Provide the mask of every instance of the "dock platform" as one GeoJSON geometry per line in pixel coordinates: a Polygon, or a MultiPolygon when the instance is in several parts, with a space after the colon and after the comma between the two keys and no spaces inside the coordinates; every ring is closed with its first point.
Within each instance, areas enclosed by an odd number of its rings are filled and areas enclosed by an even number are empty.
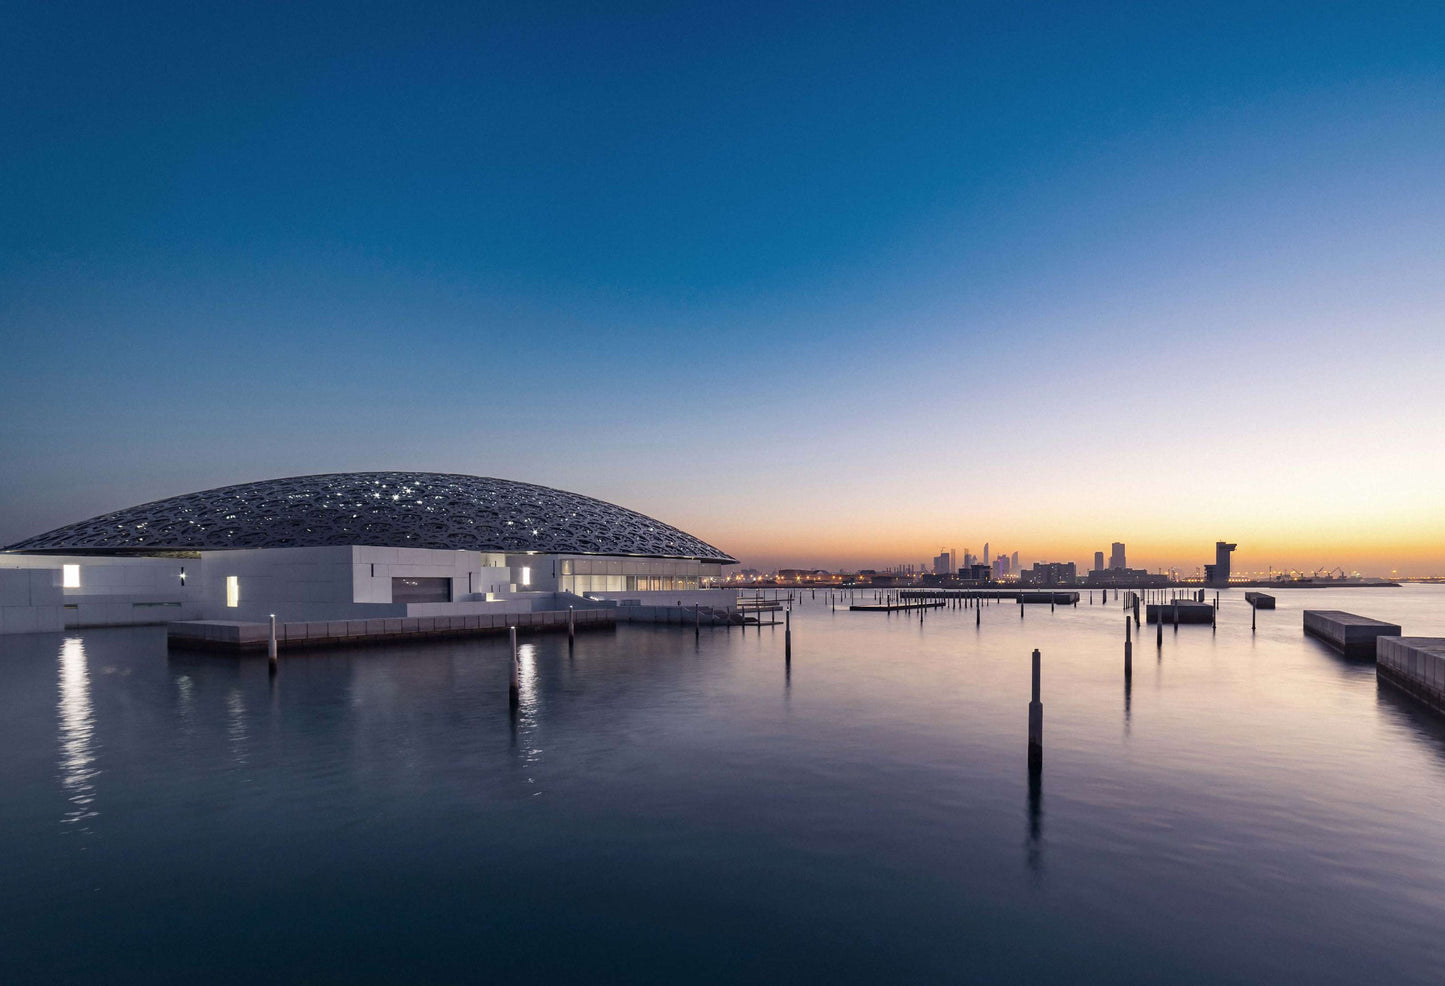
{"type": "Polygon", "coordinates": [[[1244,595],[1245,601],[1249,603],[1256,609],[1265,609],[1272,610],[1276,608],[1276,600],[1274,596],[1266,593],[1254,591],[1247,591],[1244,595]]]}
{"type": "Polygon", "coordinates": [[[1015,594],[1022,604],[1053,604],[1071,606],[1078,603],[1081,594],[1075,591],[1057,591],[1044,590],[1040,591],[1021,591],[1015,594]]]}
{"type": "Polygon", "coordinates": [[[1437,712],[1445,713],[1445,638],[1379,636],[1376,640],[1377,677],[1401,689],[1437,712]]]}
{"type": "Polygon", "coordinates": [[[888,612],[907,611],[923,609],[939,609],[947,605],[944,601],[923,601],[905,602],[890,604],[852,604],[848,607],[850,611],[879,612],[888,612]]]}
{"type": "Polygon", "coordinates": [[[1175,614],[1177,610],[1177,622],[1181,625],[1211,625],[1215,618],[1215,611],[1212,604],[1193,601],[1181,600],[1175,602],[1148,604],[1146,608],[1146,624],[1156,624],[1161,616],[1165,624],[1175,623],[1175,614]]]}
{"type": "Polygon", "coordinates": [[[1306,634],[1317,637],[1333,648],[1350,657],[1374,657],[1376,653],[1376,640],[1380,637],[1398,637],[1402,634],[1400,626],[1341,611],[1317,610],[1306,610],[1303,614],[1303,627],[1306,634]]]}
{"type": "MultiPolygon", "coordinates": [[[[507,632],[513,625],[521,632],[567,632],[568,613],[562,610],[532,613],[464,615],[282,623],[277,623],[277,651],[507,632]]],[[[167,624],[167,640],[169,647],[239,653],[267,651],[270,624],[257,622],[187,621],[167,624]]],[[[575,611],[576,630],[611,629],[617,625],[616,609],[575,611]]]]}

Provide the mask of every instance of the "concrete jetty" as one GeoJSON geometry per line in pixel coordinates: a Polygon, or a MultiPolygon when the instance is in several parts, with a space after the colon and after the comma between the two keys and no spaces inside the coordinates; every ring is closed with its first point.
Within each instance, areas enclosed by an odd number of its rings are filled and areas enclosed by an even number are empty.
{"type": "Polygon", "coordinates": [[[1445,713],[1445,638],[1380,636],[1375,639],[1377,676],[1402,690],[1439,712],[1445,713]]]}
{"type": "Polygon", "coordinates": [[[1188,600],[1182,600],[1175,602],[1149,604],[1146,608],[1146,622],[1150,624],[1159,623],[1161,616],[1164,623],[1171,624],[1175,622],[1175,613],[1177,609],[1179,624],[1209,625],[1214,621],[1214,609],[1212,604],[1188,600]]]}
{"type": "MultiPolygon", "coordinates": [[[[286,650],[507,632],[512,626],[523,630],[566,632],[569,627],[569,613],[549,611],[533,613],[493,614],[283,623],[276,623],[277,648],[286,650]]],[[[187,621],[168,623],[167,637],[170,647],[241,653],[266,651],[271,636],[268,623],[221,621],[187,621]]],[[[577,610],[571,617],[575,629],[611,629],[617,625],[617,609],[577,610]]]]}
{"type": "Polygon", "coordinates": [[[1402,634],[1400,626],[1341,611],[1305,610],[1303,616],[1303,627],[1306,634],[1316,637],[1347,656],[1356,657],[1374,657],[1376,652],[1376,640],[1380,637],[1398,637],[1402,634]]]}
{"type": "Polygon", "coordinates": [[[1266,593],[1253,591],[1249,591],[1244,594],[1245,601],[1249,603],[1257,609],[1267,609],[1272,610],[1276,608],[1276,600],[1274,596],[1266,593]]]}
{"type": "Polygon", "coordinates": [[[1072,605],[1078,602],[1081,595],[1075,591],[1021,591],[1017,595],[1019,601],[1024,604],[1047,604],[1072,605]]]}

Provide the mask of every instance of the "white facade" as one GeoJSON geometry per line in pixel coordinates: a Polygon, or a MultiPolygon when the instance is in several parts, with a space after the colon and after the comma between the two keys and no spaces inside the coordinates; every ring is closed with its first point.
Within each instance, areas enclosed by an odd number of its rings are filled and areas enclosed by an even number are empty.
{"type": "Polygon", "coordinates": [[[87,556],[0,554],[0,633],[51,632],[67,627],[156,624],[194,620],[262,622],[274,613],[280,622],[530,612],[579,606],[695,606],[735,609],[736,591],[700,589],[721,572],[720,564],[685,560],[593,556],[491,553],[442,549],[342,546],[204,551],[181,557],[87,556]]]}

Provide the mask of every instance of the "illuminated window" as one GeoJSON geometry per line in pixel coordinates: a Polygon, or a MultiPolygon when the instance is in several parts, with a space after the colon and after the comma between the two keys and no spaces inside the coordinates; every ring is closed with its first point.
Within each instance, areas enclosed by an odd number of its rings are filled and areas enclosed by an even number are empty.
{"type": "Polygon", "coordinates": [[[227,607],[234,608],[239,606],[239,580],[237,576],[226,576],[226,603],[227,607]]]}
{"type": "Polygon", "coordinates": [[[71,589],[80,587],[80,566],[77,564],[66,564],[62,566],[62,584],[63,588],[71,589]]]}
{"type": "Polygon", "coordinates": [[[522,566],[521,571],[522,578],[521,581],[523,586],[526,587],[530,586],[531,582],[531,570],[530,566],[522,566]]]}

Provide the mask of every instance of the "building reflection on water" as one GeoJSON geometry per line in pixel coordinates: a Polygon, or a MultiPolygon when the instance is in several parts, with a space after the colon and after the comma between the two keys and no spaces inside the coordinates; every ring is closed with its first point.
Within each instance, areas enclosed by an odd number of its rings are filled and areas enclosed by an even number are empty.
{"type": "Polygon", "coordinates": [[[59,652],[59,778],[69,806],[62,819],[63,823],[87,831],[86,821],[96,815],[94,778],[98,772],[95,766],[94,719],[88,663],[83,641],[78,638],[65,638],[59,652]]]}

